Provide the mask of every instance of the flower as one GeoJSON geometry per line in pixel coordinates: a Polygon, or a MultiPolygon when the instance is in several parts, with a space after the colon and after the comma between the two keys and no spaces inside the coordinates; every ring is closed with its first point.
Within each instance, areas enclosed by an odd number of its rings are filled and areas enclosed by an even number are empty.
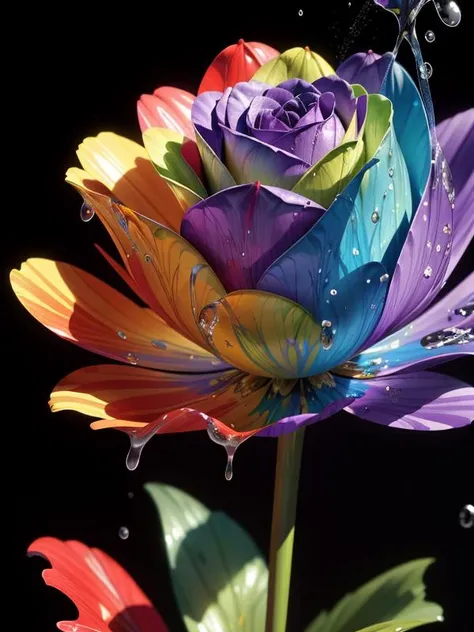
{"type": "Polygon", "coordinates": [[[168,628],[147,597],[123,568],[114,560],[99,549],[92,549],[77,541],[63,541],[50,537],[43,537],[32,543],[27,551],[31,555],[41,555],[50,561],[52,568],[43,571],[43,577],[46,584],[60,590],[73,601],[79,612],[77,621],[60,621],[57,625],[62,632],[107,632],[111,630],[120,630],[124,632],[167,632],[168,628]]]}
{"type": "MultiPolygon", "coordinates": [[[[227,167],[238,184],[260,180],[263,184],[276,185],[291,189],[308,170],[344,141],[356,140],[363,128],[367,107],[367,95],[355,96],[350,85],[336,76],[322,77],[311,83],[301,79],[287,79],[276,86],[256,81],[238,83],[223,93],[209,92],[200,95],[193,104],[191,118],[196,129],[210,148],[227,167]]],[[[205,167],[207,152],[201,152],[205,167]]]]}
{"type": "MultiPolygon", "coordinates": [[[[204,184],[181,155],[184,136],[163,128],[149,128],[143,135],[152,160],[141,146],[108,132],[84,141],[77,154],[85,171],[70,169],[67,178],[107,228],[126,267],[103,255],[149,308],[142,308],[93,277],[68,264],[38,259],[29,260],[10,276],[16,295],[33,316],[57,334],[92,351],[121,362],[83,368],[62,379],[51,395],[52,411],[75,410],[100,419],[93,428],[116,427],[136,434],[138,443],[152,432],[172,432],[205,429],[208,423],[232,443],[253,434],[278,435],[325,418],[342,409],[383,425],[431,431],[465,425],[474,417],[474,388],[456,379],[423,369],[473,352],[473,273],[441,301],[434,301],[474,234],[472,162],[464,158],[473,152],[474,109],[462,113],[437,128],[440,147],[432,148],[423,102],[412,80],[391,54],[350,57],[331,79],[335,102],[353,106],[356,93],[367,102],[364,127],[357,136],[332,150],[299,179],[291,191],[255,182],[238,185],[218,156],[195,127],[196,139],[207,175],[204,184]],[[456,210],[447,160],[452,166],[457,195],[456,210]],[[345,90],[347,100],[337,98],[345,90]]],[[[321,110],[317,73],[333,71],[304,49],[294,49],[267,63],[256,73],[258,78],[303,87],[303,94],[316,96],[321,110]]]]}

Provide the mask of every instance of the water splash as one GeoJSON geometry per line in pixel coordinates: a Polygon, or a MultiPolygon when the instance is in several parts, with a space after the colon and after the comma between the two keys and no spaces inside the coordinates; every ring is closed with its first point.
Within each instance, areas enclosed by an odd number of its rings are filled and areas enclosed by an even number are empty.
{"type": "Polygon", "coordinates": [[[468,529],[474,527],[474,505],[470,504],[466,504],[462,509],[459,515],[459,521],[462,528],[468,529]]]}
{"type": "Polygon", "coordinates": [[[208,435],[213,442],[224,447],[227,457],[227,461],[225,471],[225,477],[228,482],[233,478],[233,460],[238,447],[248,438],[248,434],[237,434],[230,429],[222,425],[219,427],[210,419],[208,419],[207,426],[208,435]]]}

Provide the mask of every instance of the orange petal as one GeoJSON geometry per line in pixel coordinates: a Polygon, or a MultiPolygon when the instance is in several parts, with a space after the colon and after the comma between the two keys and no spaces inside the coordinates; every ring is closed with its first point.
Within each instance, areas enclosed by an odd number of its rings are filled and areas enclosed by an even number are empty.
{"type": "Polygon", "coordinates": [[[89,630],[100,632],[115,630],[126,632],[146,631],[168,632],[164,622],[147,597],[123,568],[114,560],[99,549],[91,549],[78,541],[63,541],[49,537],[43,537],[33,542],[28,549],[29,555],[40,555],[49,561],[53,567],[42,572],[46,584],[59,590],[72,600],[80,614],[76,621],[59,622],[57,627],[65,632],[77,632],[89,630]]]}
{"type": "Polygon", "coordinates": [[[265,63],[279,55],[279,52],[271,47],[261,43],[255,42],[245,42],[241,39],[238,43],[227,47],[215,58],[207,70],[199,87],[198,94],[208,91],[223,91],[228,87],[233,87],[236,83],[244,81],[249,81],[260,67],[265,63]]]}
{"type": "Polygon", "coordinates": [[[312,365],[321,348],[321,327],[304,308],[286,298],[269,293],[252,290],[241,290],[229,294],[219,301],[204,308],[200,316],[200,324],[209,341],[210,345],[220,357],[241,370],[254,375],[291,379],[304,377],[313,375],[312,365]]]}
{"type": "Polygon", "coordinates": [[[173,87],[164,86],[156,89],[152,95],[143,94],[137,104],[137,111],[141,132],[150,127],[165,127],[176,131],[191,139],[194,139],[194,130],[191,120],[191,109],[196,97],[192,94],[184,90],[173,87]]]}
{"type": "Polygon", "coordinates": [[[94,179],[98,180],[112,192],[113,196],[129,207],[151,219],[157,221],[178,231],[183,215],[183,210],[165,181],[159,175],[152,164],[144,147],[128,139],[110,132],[102,132],[96,137],[90,137],[85,139],[78,149],[77,154],[84,170],[94,179]]]}
{"type": "Polygon", "coordinates": [[[137,288],[138,295],[160,316],[174,329],[201,346],[207,346],[207,342],[196,323],[196,319],[203,306],[224,296],[225,291],[221,283],[199,253],[180,236],[167,228],[138,215],[121,205],[113,202],[105,196],[83,186],[84,181],[76,171],[69,170],[67,176],[69,180],[81,194],[86,202],[92,206],[112,237],[137,288]]]}
{"type": "Polygon", "coordinates": [[[149,310],[138,306],[115,290],[86,272],[67,264],[44,259],[30,259],[21,266],[20,271],[11,271],[11,283],[14,291],[25,308],[45,326],[58,335],[88,350],[116,360],[164,370],[196,372],[209,371],[217,361],[214,356],[174,331],[161,319],[149,310]]]}

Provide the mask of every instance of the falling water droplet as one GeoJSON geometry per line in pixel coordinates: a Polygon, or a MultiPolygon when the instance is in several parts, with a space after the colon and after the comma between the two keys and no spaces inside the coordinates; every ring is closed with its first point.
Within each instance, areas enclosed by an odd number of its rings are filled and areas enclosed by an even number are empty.
{"type": "Polygon", "coordinates": [[[456,2],[452,0],[435,0],[434,3],[438,14],[440,18],[446,26],[453,27],[458,26],[461,20],[461,12],[456,2]]]}
{"type": "Polygon", "coordinates": [[[224,447],[227,455],[227,461],[225,471],[225,477],[228,482],[233,478],[233,460],[238,447],[249,437],[236,434],[231,430],[224,427],[218,428],[216,424],[210,419],[207,420],[207,427],[208,435],[213,442],[224,447]]]}
{"type": "Polygon", "coordinates": [[[466,504],[462,509],[459,515],[459,520],[462,527],[466,529],[474,527],[474,505],[470,504],[466,504]]]}
{"type": "Polygon", "coordinates": [[[432,270],[431,266],[428,265],[425,269],[423,273],[424,278],[428,279],[429,278],[430,278],[432,274],[432,270]]]}
{"type": "Polygon", "coordinates": [[[332,325],[331,321],[327,320],[323,320],[321,324],[320,340],[322,345],[323,349],[328,350],[332,347],[334,339],[334,335],[332,329],[331,330],[332,325]]]}
{"type": "Polygon", "coordinates": [[[83,222],[88,222],[94,217],[95,213],[94,209],[87,203],[85,201],[81,206],[80,213],[80,217],[83,222]]]}
{"type": "Polygon", "coordinates": [[[432,30],[428,30],[425,34],[425,39],[428,43],[432,43],[434,42],[436,38],[435,34],[432,30]]]}
{"type": "Polygon", "coordinates": [[[301,17],[303,16],[303,11],[304,10],[300,9],[298,11],[298,16],[301,17]]]}
{"type": "Polygon", "coordinates": [[[125,332],[121,331],[117,331],[117,334],[121,339],[126,340],[127,338],[127,336],[125,332]]]}
{"type": "Polygon", "coordinates": [[[129,538],[130,532],[129,534],[129,529],[125,526],[121,526],[119,529],[118,534],[120,538],[120,539],[125,540],[129,538]]]}

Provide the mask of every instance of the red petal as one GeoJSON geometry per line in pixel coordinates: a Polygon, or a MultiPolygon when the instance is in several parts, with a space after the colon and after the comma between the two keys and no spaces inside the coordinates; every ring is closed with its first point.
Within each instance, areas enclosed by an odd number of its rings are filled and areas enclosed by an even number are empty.
{"type": "Polygon", "coordinates": [[[74,602],[79,612],[78,621],[58,622],[58,628],[64,632],[75,630],[91,630],[99,632],[168,632],[167,627],[146,596],[121,566],[111,558],[98,549],[90,549],[79,541],[62,541],[54,538],[46,537],[34,541],[27,551],[31,555],[38,554],[46,558],[53,567],[42,572],[45,583],[58,589],[74,602]]]}
{"type": "Polygon", "coordinates": [[[160,87],[154,91],[153,95],[142,95],[137,103],[137,110],[140,128],[142,132],[151,127],[163,127],[174,130],[186,136],[191,139],[195,139],[194,130],[191,121],[191,109],[196,96],[186,91],[172,87],[160,87]]]}
{"type": "Polygon", "coordinates": [[[249,81],[260,67],[267,62],[279,55],[278,51],[264,44],[256,42],[244,42],[244,40],[239,40],[239,42],[224,49],[214,60],[206,72],[198,90],[198,94],[208,91],[223,91],[228,87],[232,87],[237,83],[243,81],[249,81]]]}
{"type": "Polygon", "coordinates": [[[197,145],[195,141],[190,140],[185,142],[184,142],[181,148],[181,153],[184,159],[196,173],[201,181],[201,182],[205,182],[205,175],[201,158],[197,145]]]}

